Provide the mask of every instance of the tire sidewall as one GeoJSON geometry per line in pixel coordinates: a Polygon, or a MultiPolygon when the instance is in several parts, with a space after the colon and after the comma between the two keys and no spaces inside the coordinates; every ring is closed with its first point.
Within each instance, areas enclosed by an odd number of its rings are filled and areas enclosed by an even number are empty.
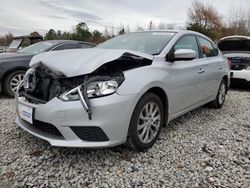
{"type": "Polygon", "coordinates": [[[3,91],[6,95],[10,97],[14,97],[15,95],[15,94],[12,90],[10,86],[10,83],[12,79],[15,75],[21,74],[25,74],[26,71],[24,70],[17,70],[15,71],[14,71],[8,74],[8,75],[4,81],[3,84],[3,91]]]}
{"type": "Polygon", "coordinates": [[[219,89],[217,95],[216,101],[219,108],[221,108],[223,105],[225,101],[226,95],[226,94],[225,92],[225,97],[222,103],[219,102],[220,89],[222,84],[224,84],[226,89],[227,89],[226,83],[224,79],[223,79],[220,84],[219,89]]]}
{"type": "Polygon", "coordinates": [[[137,104],[135,108],[130,122],[128,136],[129,136],[128,139],[130,139],[130,143],[134,146],[131,146],[135,149],[139,151],[142,151],[147,149],[153,146],[153,144],[157,141],[159,134],[160,134],[164,119],[164,110],[162,102],[158,96],[152,93],[147,93],[143,95],[137,104]],[[148,102],[155,102],[158,106],[160,110],[161,116],[161,121],[157,134],[153,140],[147,144],[142,142],[141,141],[138,134],[137,127],[138,119],[142,109],[148,102]]]}

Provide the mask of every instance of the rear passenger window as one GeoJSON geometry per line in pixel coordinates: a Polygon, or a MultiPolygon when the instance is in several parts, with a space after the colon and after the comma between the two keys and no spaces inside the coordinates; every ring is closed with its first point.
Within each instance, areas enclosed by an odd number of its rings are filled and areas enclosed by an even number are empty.
{"type": "Polygon", "coordinates": [[[212,43],[205,39],[199,37],[199,41],[201,46],[201,50],[204,58],[207,57],[211,57],[216,56],[218,55],[218,51],[217,49],[217,53],[212,44],[212,43]]]}
{"type": "Polygon", "coordinates": [[[179,49],[190,49],[195,51],[198,58],[198,54],[199,54],[197,42],[195,36],[185,36],[183,37],[176,43],[174,47],[174,51],[178,50],[179,49]]]}

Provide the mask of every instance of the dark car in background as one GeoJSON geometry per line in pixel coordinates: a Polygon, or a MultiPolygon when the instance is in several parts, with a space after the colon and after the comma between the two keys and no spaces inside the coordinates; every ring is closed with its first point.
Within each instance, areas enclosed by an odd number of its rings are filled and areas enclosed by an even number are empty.
{"type": "Polygon", "coordinates": [[[30,60],[37,54],[44,52],[71,49],[87,48],[91,48],[95,46],[95,44],[85,42],[66,40],[52,40],[50,41],[43,41],[32,45],[27,47],[20,50],[15,53],[1,53],[0,56],[0,91],[3,91],[7,96],[14,97],[15,92],[19,84],[23,79],[25,73],[29,67],[30,60]]]}
{"type": "Polygon", "coordinates": [[[13,38],[13,40],[7,49],[6,52],[15,52],[30,45],[43,41],[43,37],[40,35],[26,35],[24,36],[18,36],[13,38]]]}
{"type": "Polygon", "coordinates": [[[250,84],[250,37],[244,36],[231,36],[223,38],[218,42],[218,46],[224,55],[225,56],[231,61],[231,83],[234,84],[242,83],[248,85],[250,84]]]}

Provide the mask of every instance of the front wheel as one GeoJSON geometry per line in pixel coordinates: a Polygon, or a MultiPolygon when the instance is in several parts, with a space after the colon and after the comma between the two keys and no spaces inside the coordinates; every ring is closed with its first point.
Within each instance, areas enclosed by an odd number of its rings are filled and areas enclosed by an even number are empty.
{"type": "Polygon", "coordinates": [[[221,108],[223,105],[225,101],[227,90],[226,81],[223,79],[220,85],[217,95],[216,99],[210,103],[211,107],[216,108],[221,108]]]}
{"type": "Polygon", "coordinates": [[[138,151],[143,151],[153,146],[153,145],[156,141],[157,140],[161,130],[163,124],[164,116],[164,110],[162,102],[158,96],[152,93],[147,93],[142,96],[142,97],[137,104],[134,110],[130,123],[127,140],[127,145],[131,148],[138,151]]]}

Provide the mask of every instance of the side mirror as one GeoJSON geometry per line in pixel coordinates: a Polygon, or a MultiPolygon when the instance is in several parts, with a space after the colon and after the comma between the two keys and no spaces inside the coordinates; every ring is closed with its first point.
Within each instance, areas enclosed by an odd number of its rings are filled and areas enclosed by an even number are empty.
{"type": "Polygon", "coordinates": [[[174,54],[174,59],[175,61],[188,60],[192,60],[196,58],[197,57],[197,53],[193,50],[189,49],[179,49],[175,51],[174,54]]]}

